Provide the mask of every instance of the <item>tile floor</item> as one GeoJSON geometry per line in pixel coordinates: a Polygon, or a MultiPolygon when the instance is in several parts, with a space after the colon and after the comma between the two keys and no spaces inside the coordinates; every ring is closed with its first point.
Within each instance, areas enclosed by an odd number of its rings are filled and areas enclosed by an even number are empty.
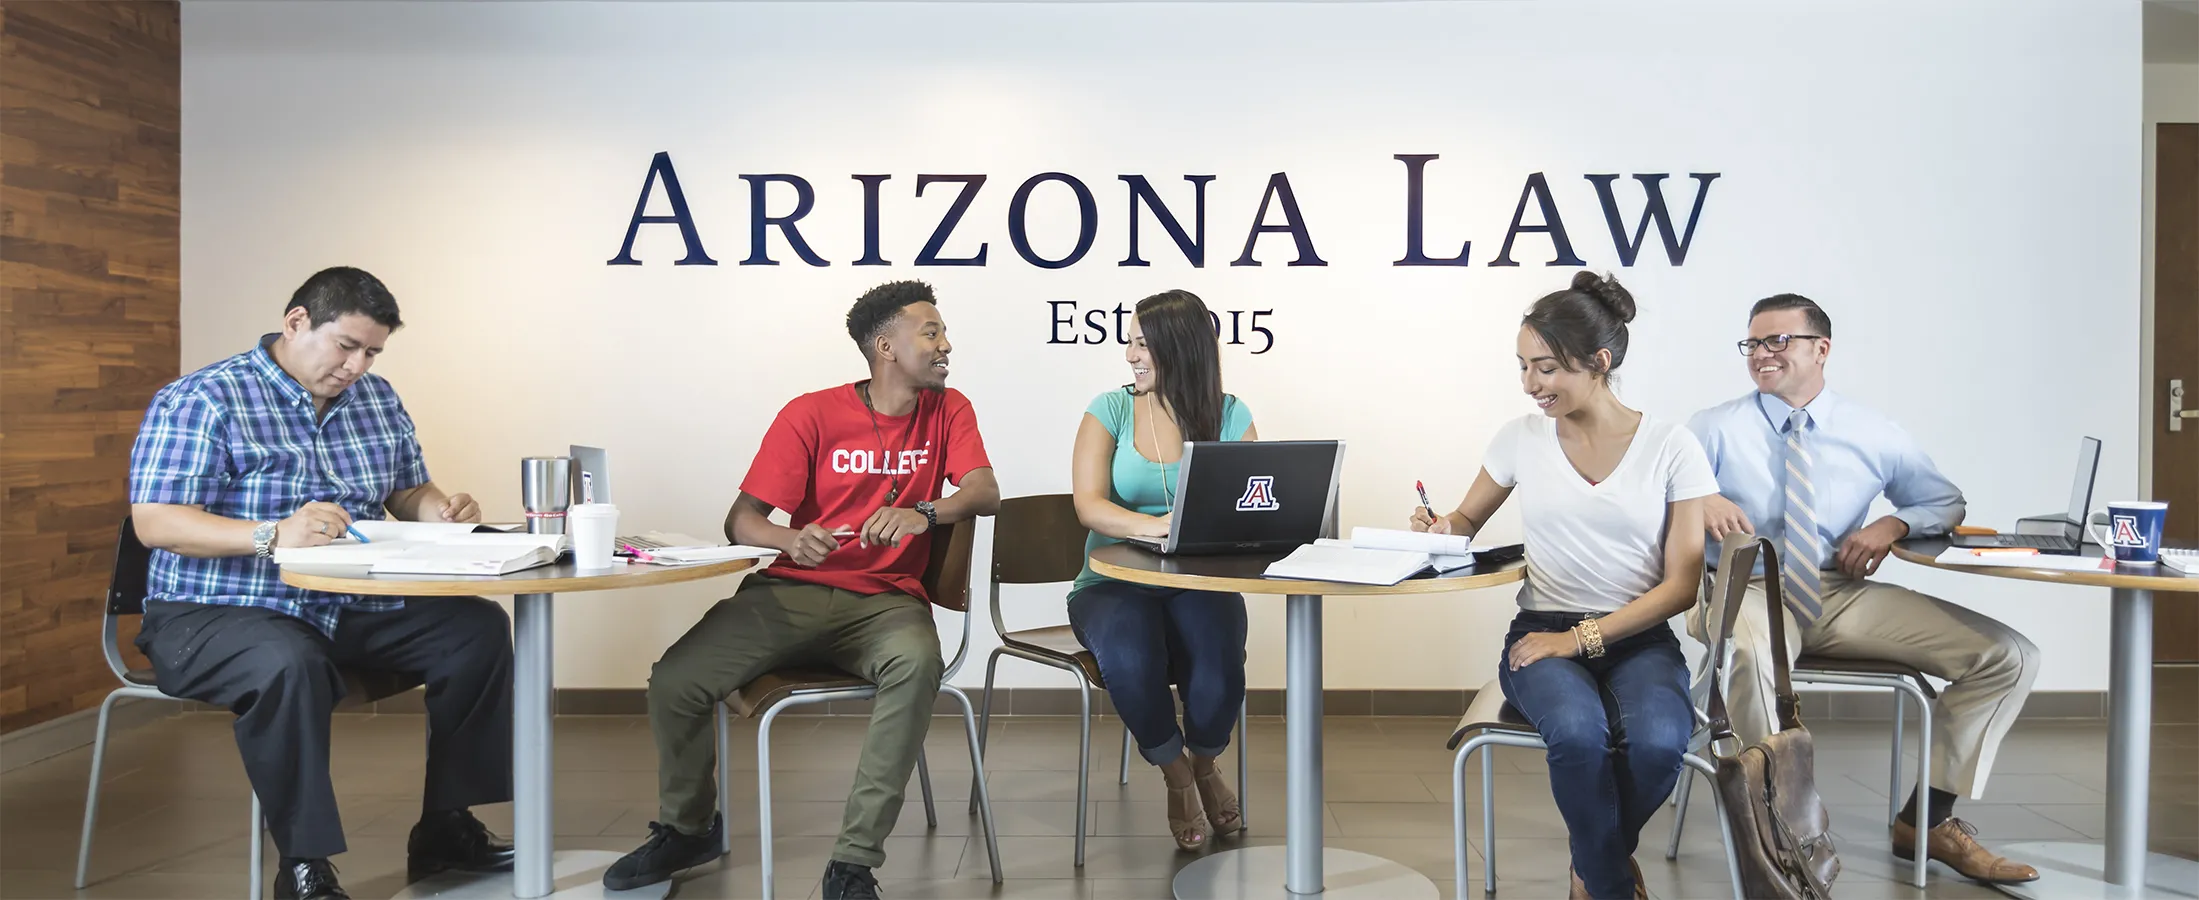
{"type": "MultiPolygon", "coordinates": [[[[939,718],[929,740],[940,823],[928,830],[914,788],[879,875],[892,898],[1166,898],[1172,874],[1193,857],[1177,853],[1167,837],[1159,778],[1153,768],[1134,764],[1128,787],[1115,784],[1120,725],[1110,718],[1096,726],[1091,838],[1083,871],[1071,866],[1076,726],[1070,718],[1013,717],[996,720],[988,763],[1007,881],[991,886],[975,819],[964,813],[970,775],[963,733],[956,718],[939,718]]],[[[90,751],[80,750],[0,775],[0,898],[170,898],[242,896],[249,797],[225,714],[190,714],[119,733],[111,744],[90,889],[77,893],[70,886],[90,751]]],[[[1329,845],[1382,854],[1424,872],[1448,895],[1452,871],[1448,718],[1333,717],[1325,723],[1329,845]]],[[[392,896],[404,886],[403,844],[418,805],[424,719],[414,715],[338,716],[333,766],[351,851],[336,860],[347,888],[361,899],[392,896]]],[[[1958,806],[1990,842],[2102,838],[2105,736],[2099,723],[2025,722],[2004,747],[1988,800],[1958,806]]],[[[556,722],[556,831],[561,849],[631,850],[654,817],[655,762],[645,721],[631,717],[563,717],[556,722]]],[[[1886,843],[1888,737],[1883,723],[1818,722],[1818,788],[1833,810],[1844,863],[1838,895],[1844,898],[1998,897],[1937,867],[1926,891],[1909,888],[1886,843]]],[[[865,721],[851,717],[781,718],[774,735],[778,897],[811,898],[835,833],[865,721]]],[[[1500,748],[1497,755],[1499,897],[1562,897],[1567,848],[1538,753],[1500,748]]],[[[2155,730],[2154,849],[2199,858],[2199,725],[2163,724],[2155,730]]],[[[1723,865],[1707,791],[1697,790],[1679,861],[1661,858],[1673,811],[1666,808],[1645,833],[1641,861],[1654,897],[1725,897],[1723,865]]],[[[675,898],[754,897],[758,891],[754,725],[745,723],[736,738],[735,847],[729,860],[688,874],[675,898]]],[[[1251,726],[1250,834],[1220,846],[1280,844],[1284,757],[1281,719],[1256,718],[1251,726]]],[[[480,810],[493,829],[509,834],[509,805],[480,810]]],[[[1474,876],[1483,864],[1475,823],[1474,876]]]]}

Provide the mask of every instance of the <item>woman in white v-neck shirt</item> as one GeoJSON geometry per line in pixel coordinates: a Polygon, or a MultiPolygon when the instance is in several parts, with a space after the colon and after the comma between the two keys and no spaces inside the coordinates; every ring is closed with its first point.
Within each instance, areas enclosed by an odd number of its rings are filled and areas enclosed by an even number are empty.
{"type": "Polygon", "coordinates": [[[1693,724],[1685,661],[1668,620],[1693,605],[1703,566],[1703,499],[1719,490],[1703,449],[1685,425],[1629,409],[1612,393],[1610,375],[1624,361],[1634,301],[1617,282],[1582,271],[1566,289],[1538,299],[1524,318],[1517,342],[1523,389],[1542,410],[1505,425],[1491,442],[1478,476],[1457,510],[1439,518],[1424,509],[1413,514],[1413,529],[1473,535],[1510,497],[1520,499],[1528,573],[1498,671],[1504,694],[1538,730],[1546,743],[1552,790],[1569,831],[1573,870],[1571,897],[1605,900],[1647,896],[1632,858],[1641,829],[1676,784],[1693,724]]]}

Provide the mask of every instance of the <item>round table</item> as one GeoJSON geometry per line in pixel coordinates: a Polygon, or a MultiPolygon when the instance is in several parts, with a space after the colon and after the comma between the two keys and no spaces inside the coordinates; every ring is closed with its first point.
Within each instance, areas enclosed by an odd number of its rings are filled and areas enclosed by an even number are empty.
{"type": "Polygon", "coordinates": [[[1324,596],[1380,596],[1450,592],[1514,583],[1525,578],[1523,562],[1471,567],[1434,578],[1416,578],[1385,586],[1271,579],[1261,573],[1282,554],[1165,557],[1127,543],[1096,549],[1089,557],[1094,573],[1133,584],[1197,590],[1287,596],[1286,679],[1287,826],[1285,847],[1247,848],[1215,852],[1180,869],[1173,882],[1174,896],[1182,900],[1277,896],[1281,893],[1378,900],[1412,900],[1439,896],[1434,882],[1412,869],[1379,856],[1323,847],[1322,666],[1322,601],[1324,596]]]}
{"type": "MultiPolygon", "coordinates": [[[[2148,852],[2148,805],[2152,692],[2153,592],[2199,592],[2199,577],[2185,577],[2153,567],[2118,566],[2111,570],[2086,571],[1945,563],[1937,558],[1950,547],[1946,539],[1921,539],[1898,542],[1892,550],[1900,559],[1920,565],[1981,576],[2110,588],[2111,599],[2109,729],[2105,844],[2036,841],[2001,847],[2009,858],[2035,865],[2042,873],[2038,882],[2000,886],[2004,892],[2023,897],[2048,898],[2199,896],[2199,862],[2148,852]]],[[[2085,544],[2085,555],[2100,555],[2101,547],[2085,544]]]]}
{"type": "MultiPolygon", "coordinates": [[[[734,575],[754,568],[758,560],[743,559],[686,566],[656,566],[619,562],[609,569],[581,570],[566,562],[498,576],[371,574],[364,566],[292,565],[281,568],[281,580],[296,587],[341,594],[412,597],[514,595],[513,809],[515,862],[507,887],[505,875],[446,873],[412,884],[398,897],[538,897],[604,897],[600,872],[621,855],[606,851],[554,852],[552,836],[553,597],[557,593],[649,587],[734,575]]],[[[663,898],[670,890],[670,881],[648,888],[614,894],[623,898],[663,898]]]]}

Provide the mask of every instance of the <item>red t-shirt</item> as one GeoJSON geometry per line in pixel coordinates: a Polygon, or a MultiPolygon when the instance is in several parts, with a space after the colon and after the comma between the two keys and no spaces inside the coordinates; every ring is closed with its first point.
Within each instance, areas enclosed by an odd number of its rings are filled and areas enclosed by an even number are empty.
{"type": "MultiPolygon", "coordinates": [[[[764,437],[740,490],[788,514],[796,530],[815,522],[829,530],[858,529],[886,502],[896,480],[900,488],[891,505],[910,509],[919,501],[939,501],[948,481],[959,485],[968,472],[990,467],[971,404],[958,390],[920,391],[916,410],[907,417],[872,416],[853,383],[796,397],[783,408],[764,437]]],[[[816,568],[802,567],[783,554],[767,571],[769,575],[867,594],[898,592],[929,601],[920,581],[929,558],[929,532],[892,547],[863,547],[858,539],[848,538],[816,568]]]]}

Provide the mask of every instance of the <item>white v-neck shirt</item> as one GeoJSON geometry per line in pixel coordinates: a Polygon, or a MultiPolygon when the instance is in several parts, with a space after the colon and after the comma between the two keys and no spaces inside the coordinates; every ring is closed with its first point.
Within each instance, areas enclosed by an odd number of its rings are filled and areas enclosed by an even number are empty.
{"type": "Polygon", "coordinates": [[[1605,480],[1591,485],[1568,460],[1556,436],[1556,420],[1536,412],[1506,424],[1492,440],[1482,466],[1498,485],[1513,488],[1509,499],[1521,510],[1528,576],[1519,596],[1520,607],[1533,611],[1603,614],[1616,611],[1663,581],[1667,504],[1718,493],[1718,481],[1697,438],[1680,423],[1663,421],[1646,413],[1620,462],[1605,480]]]}

